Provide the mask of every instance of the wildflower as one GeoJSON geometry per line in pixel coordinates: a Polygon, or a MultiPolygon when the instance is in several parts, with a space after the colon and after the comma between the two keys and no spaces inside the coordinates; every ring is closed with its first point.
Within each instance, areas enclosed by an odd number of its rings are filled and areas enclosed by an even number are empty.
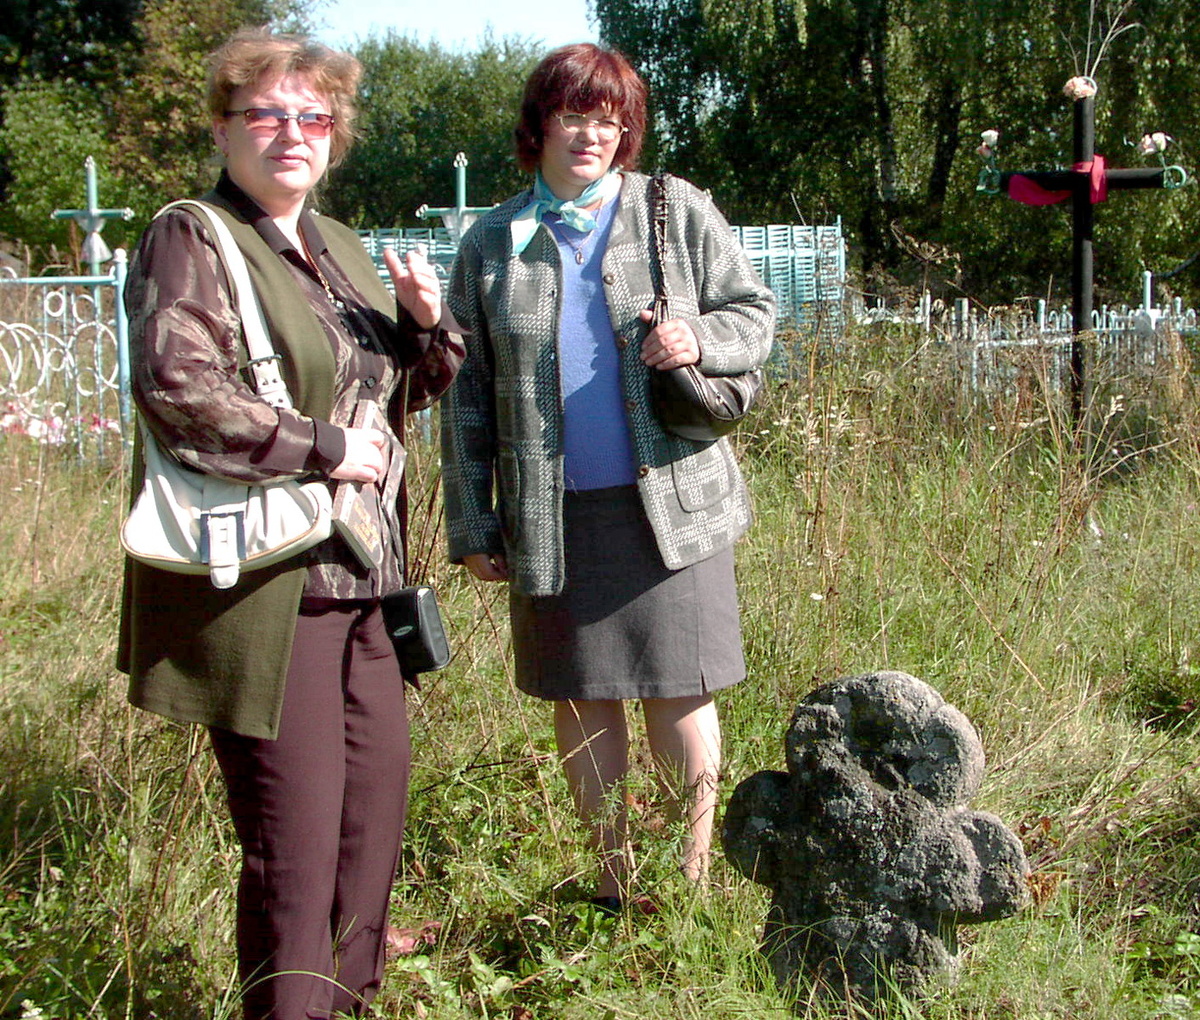
{"type": "Polygon", "coordinates": [[[824,594],[817,592],[812,592],[809,597],[813,601],[818,602],[823,601],[825,597],[824,594]]]}
{"type": "Polygon", "coordinates": [[[1072,100],[1077,100],[1095,96],[1097,92],[1096,82],[1092,78],[1085,76],[1074,76],[1067,81],[1063,90],[1065,95],[1072,100]]]}

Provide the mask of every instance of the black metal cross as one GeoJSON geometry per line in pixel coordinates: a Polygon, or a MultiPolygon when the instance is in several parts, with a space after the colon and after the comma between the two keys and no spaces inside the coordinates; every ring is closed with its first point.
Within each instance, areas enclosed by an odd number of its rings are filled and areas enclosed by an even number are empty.
{"type": "Polygon", "coordinates": [[[1082,335],[1092,328],[1094,205],[1106,199],[1108,190],[1178,188],[1187,181],[1186,171],[1176,166],[1122,169],[1108,168],[1103,156],[1095,154],[1094,82],[1087,79],[1071,79],[1088,82],[1091,94],[1078,95],[1074,100],[1073,166],[1070,170],[1000,172],[989,158],[989,166],[981,172],[978,190],[993,194],[1004,193],[1019,201],[1040,206],[1071,198],[1073,238],[1072,276],[1071,412],[1073,424],[1078,425],[1082,419],[1084,383],[1084,347],[1082,335]]]}

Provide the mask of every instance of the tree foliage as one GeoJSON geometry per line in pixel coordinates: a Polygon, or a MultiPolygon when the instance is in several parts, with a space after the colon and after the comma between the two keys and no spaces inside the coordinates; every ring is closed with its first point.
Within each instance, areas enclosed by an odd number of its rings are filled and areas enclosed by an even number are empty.
{"type": "Polygon", "coordinates": [[[128,81],[108,98],[113,120],[115,173],[139,196],[139,222],[144,222],[161,204],[183,195],[197,194],[207,189],[215,178],[212,136],[206,108],[207,56],[234,30],[245,25],[273,23],[283,28],[302,28],[307,4],[282,0],[208,0],[202,5],[190,0],[146,0],[137,26],[140,42],[138,55],[128,68],[128,81]]]}
{"type": "Polygon", "coordinates": [[[434,44],[425,47],[406,36],[393,33],[363,42],[355,53],[365,69],[360,99],[359,139],[343,165],[331,174],[321,202],[332,215],[357,226],[418,226],[414,211],[422,204],[438,207],[455,205],[454,155],[461,150],[469,158],[467,202],[472,205],[490,205],[508,196],[525,184],[513,154],[513,130],[523,83],[542,51],[519,37],[496,41],[486,36],[475,53],[454,54],[434,44]]]}
{"type": "MultiPolygon", "coordinates": [[[[931,277],[987,300],[1045,291],[1049,279],[1068,287],[1070,220],[1066,207],[1035,209],[975,194],[978,131],[1001,129],[1001,165],[1007,169],[1047,168],[1071,163],[1072,109],[1061,87],[1081,66],[1114,25],[1131,29],[1113,38],[1098,69],[1097,146],[1117,166],[1140,162],[1127,144],[1150,130],[1166,130],[1184,143],[1172,156],[1187,163],[1191,99],[1200,84],[1200,41],[1187,27],[1200,15],[1200,0],[1105,2],[1094,0],[758,0],[591,0],[604,39],[628,54],[649,82],[656,113],[655,159],[663,166],[711,188],[733,218],[744,221],[843,218],[866,271],[920,283],[931,277]]],[[[1128,296],[1142,267],[1166,271],[1200,246],[1197,191],[1159,192],[1115,193],[1097,215],[1097,281],[1128,296]]]]}
{"type": "MultiPolygon", "coordinates": [[[[67,46],[57,58],[44,38],[25,38],[26,19],[45,27],[51,8],[74,25],[94,16],[95,0],[58,0],[50,4],[21,6],[8,36],[0,37],[0,56],[23,73],[0,91],[0,185],[8,199],[0,209],[0,233],[36,246],[67,240],[68,226],[48,219],[53,208],[82,204],[84,157],[97,158],[103,206],[131,206],[138,215],[129,225],[109,223],[104,236],[112,244],[132,242],[158,206],[174,198],[204,192],[215,178],[214,151],[205,106],[206,54],[241,25],[266,23],[302,32],[314,0],[212,0],[199,6],[192,0],[126,0],[107,6],[109,35],[97,35],[90,65],[67,46]]],[[[361,42],[357,54],[364,66],[358,141],[345,164],[331,174],[320,200],[326,210],[358,226],[415,225],[418,205],[454,205],[453,155],[462,150],[470,158],[468,202],[481,205],[501,200],[524,184],[512,154],[512,129],[524,80],[542,51],[539,45],[517,38],[496,41],[486,36],[475,53],[459,54],[394,34],[361,42]]]]}
{"type": "Polygon", "coordinates": [[[115,82],[137,49],[136,23],[144,0],[8,0],[0,30],[0,87],[7,87],[22,79],[67,80],[96,84],[115,82]]]}
{"type": "MultiPolygon", "coordinates": [[[[32,246],[48,246],[67,241],[69,226],[50,217],[54,209],[82,207],[85,196],[84,162],[90,154],[98,161],[98,184],[102,203],[117,191],[111,169],[109,141],[103,129],[104,117],[100,103],[91,92],[69,82],[28,82],[9,89],[4,96],[3,123],[0,127],[0,153],[14,177],[7,201],[0,205],[0,232],[32,246]]],[[[106,226],[105,240],[122,239],[123,232],[116,223],[106,226]]]]}
{"type": "Polygon", "coordinates": [[[0,232],[34,246],[65,242],[72,228],[49,218],[54,207],[80,207],[84,197],[84,158],[96,157],[102,206],[131,206],[137,215],[132,224],[109,223],[104,232],[109,244],[129,243],[164,201],[206,189],[214,178],[211,138],[205,108],[206,55],[233,31],[246,24],[270,24],[301,30],[312,0],[211,0],[199,5],[189,0],[58,0],[36,3],[21,1],[0,40],[0,195],[0,232]]]}

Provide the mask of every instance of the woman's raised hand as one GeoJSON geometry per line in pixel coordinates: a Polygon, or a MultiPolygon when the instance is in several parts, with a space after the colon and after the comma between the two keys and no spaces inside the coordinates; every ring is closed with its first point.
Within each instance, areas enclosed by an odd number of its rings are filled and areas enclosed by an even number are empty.
{"type": "Polygon", "coordinates": [[[344,458],[331,473],[333,479],[373,483],[381,477],[385,469],[383,451],[388,441],[383,432],[377,429],[345,428],[346,450],[344,458]]]}
{"type": "Polygon", "coordinates": [[[403,260],[393,249],[384,249],[384,259],[391,276],[399,302],[407,310],[422,329],[433,329],[440,322],[442,314],[441,286],[434,269],[425,256],[423,245],[407,252],[403,260]]]}

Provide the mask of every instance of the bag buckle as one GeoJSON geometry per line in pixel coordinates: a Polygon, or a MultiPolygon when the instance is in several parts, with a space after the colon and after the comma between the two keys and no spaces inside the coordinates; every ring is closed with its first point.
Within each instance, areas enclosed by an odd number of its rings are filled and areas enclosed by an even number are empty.
{"type": "Polygon", "coordinates": [[[232,561],[237,562],[246,558],[244,511],[214,511],[203,511],[200,516],[200,541],[199,554],[201,563],[224,565],[232,561]]]}

